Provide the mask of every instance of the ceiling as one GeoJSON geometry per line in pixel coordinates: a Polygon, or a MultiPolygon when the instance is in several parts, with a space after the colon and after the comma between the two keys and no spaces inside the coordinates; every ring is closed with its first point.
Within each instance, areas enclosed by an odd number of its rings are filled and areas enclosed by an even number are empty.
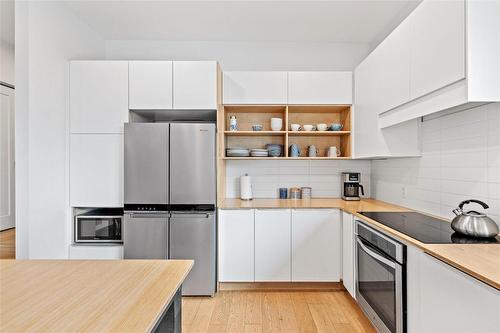
{"type": "Polygon", "coordinates": [[[0,39],[2,42],[6,42],[10,44],[14,45],[14,41],[15,37],[14,31],[15,27],[14,22],[14,0],[0,0],[0,39]]]}
{"type": "Polygon", "coordinates": [[[116,1],[68,1],[65,5],[106,40],[159,40],[182,41],[213,41],[266,42],[273,41],[290,42],[368,43],[375,46],[379,42],[414,9],[418,2],[414,0],[410,1],[397,0],[389,1],[360,1],[356,0],[346,1],[116,1]]]}

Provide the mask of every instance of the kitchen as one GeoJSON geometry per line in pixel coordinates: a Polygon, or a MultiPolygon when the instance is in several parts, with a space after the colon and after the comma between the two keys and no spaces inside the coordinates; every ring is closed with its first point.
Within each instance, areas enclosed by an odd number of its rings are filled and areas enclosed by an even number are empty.
{"type": "MultiPolygon", "coordinates": [[[[172,259],[195,259],[189,275],[182,277],[182,330],[187,331],[285,331],[492,332],[498,327],[500,256],[497,237],[473,239],[455,234],[450,224],[459,203],[472,198],[481,202],[463,202],[462,211],[478,210],[499,224],[499,160],[500,82],[497,1],[428,1],[416,2],[357,4],[332,3],[191,3],[97,3],[16,2],[15,161],[16,258],[101,262],[123,263],[172,259]],[[378,20],[334,26],[355,41],[357,26],[371,44],[342,43],[338,35],[329,40],[317,29],[306,32],[291,19],[301,11],[330,23],[329,15],[370,15],[370,11],[379,10],[378,20]],[[182,31],[175,30],[187,11],[201,20],[182,31]],[[218,11],[240,18],[241,25],[214,20],[218,11]],[[259,12],[262,26],[251,33],[244,26],[255,22],[246,14],[259,12]],[[156,12],[166,30],[158,31],[160,23],[144,24],[156,12]],[[276,14],[283,13],[284,30],[274,29],[276,14]],[[242,42],[234,42],[226,30],[232,27],[242,42]],[[304,53],[304,47],[313,47],[320,57],[304,53]],[[115,25],[107,24],[105,18],[114,14],[115,25]],[[299,35],[293,44],[285,34],[299,35]],[[223,42],[208,35],[217,31],[223,42]]],[[[499,232],[484,215],[469,213],[487,225],[488,236],[499,232]]],[[[162,303],[180,299],[180,281],[162,303]]],[[[457,224],[465,216],[457,210],[457,224]]],[[[158,312],[150,319],[158,325],[158,312]]]]}

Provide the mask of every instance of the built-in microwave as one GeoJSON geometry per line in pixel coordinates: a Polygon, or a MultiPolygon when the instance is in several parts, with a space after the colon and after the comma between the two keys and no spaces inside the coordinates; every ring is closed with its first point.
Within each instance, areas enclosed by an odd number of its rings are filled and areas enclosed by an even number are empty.
{"type": "Polygon", "coordinates": [[[102,209],[95,209],[76,215],[74,221],[74,243],[123,243],[123,209],[113,208],[104,208],[102,209]]]}

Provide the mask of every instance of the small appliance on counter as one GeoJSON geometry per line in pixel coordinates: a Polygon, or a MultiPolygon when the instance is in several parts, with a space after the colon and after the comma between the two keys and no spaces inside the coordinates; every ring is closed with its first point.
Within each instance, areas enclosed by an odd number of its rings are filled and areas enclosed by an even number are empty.
{"type": "Polygon", "coordinates": [[[364,190],[363,185],[360,184],[360,173],[344,172],[342,174],[342,199],[349,201],[360,201],[360,190],[362,195],[364,195],[364,190]]]}
{"type": "Polygon", "coordinates": [[[463,211],[463,207],[465,204],[476,203],[480,205],[485,209],[490,208],[487,204],[479,200],[471,199],[461,202],[456,210],[452,210],[455,215],[451,223],[451,228],[456,232],[460,234],[472,237],[490,238],[498,236],[499,231],[498,224],[485,214],[483,214],[472,210],[467,212],[463,211]]]}
{"type": "Polygon", "coordinates": [[[252,194],[251,177],[247,174],[246,174],[240,177],[240,196],[241,200],[252,200],[253,198],[252,194]]]}
{"type": "Polygon", "coordinates": [[[123,227],[123,208],[100,208],[98,209],[93,209],[75,216],[74,233],[74,243],[122,243],[123,241],[122,233],[123,227]]]}

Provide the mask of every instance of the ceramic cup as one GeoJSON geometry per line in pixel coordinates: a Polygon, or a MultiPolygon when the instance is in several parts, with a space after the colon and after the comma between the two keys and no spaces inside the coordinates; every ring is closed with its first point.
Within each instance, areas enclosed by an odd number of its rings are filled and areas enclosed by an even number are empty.
{"type": "Polygon", "coordinates": [[[315,147],[317,146],[311,145],[308,148],[308,157],[317,157],[319,153],[319,150],[315,147]]]}
{"type": "Polygon", "coordinates": [[[314,126],[309,124],[307,125],[303,125],[304,132],[305,131],[312,131],[314,127],[314,126]]]}
{"type": "Polygon", "coordinates": [[[339,123],[332,123],[330,127],[331,130],[334,131],[340,131],[343,127],[343,125],[339,123]]]}
{"type": "Polygon", "coordinates": [[[297,144],[291,144],[289,148],[289,156],[292,157],[299,157],[301,153],[300,148],[297,144]]]}
{"type": "Polygon", "coordinates": [[[326,131],[328,128],[327,124],[326,124],[320,123],[322,124],[317,124],[316,127],[318,131],[326,131]]]}
{"type": "Polygon", "coordinates": [[[271,118],[271,127],[272,131],[280,131],[282,128],[282,119],[280,118],[271,118]]]}
{"type": "Polygon", "coordinates": [[[291,130],[294,131],[299,131],[301,127],[300,124],[291,124],[290,127],[291,125],[291,130]]]}
{"type": "Polygon", "coordinates": [[[328,148],[327,152],[327,156],[330,157],[339,157],[341,154],[341,150],[334,146],[332,146],[328,148]]]}

